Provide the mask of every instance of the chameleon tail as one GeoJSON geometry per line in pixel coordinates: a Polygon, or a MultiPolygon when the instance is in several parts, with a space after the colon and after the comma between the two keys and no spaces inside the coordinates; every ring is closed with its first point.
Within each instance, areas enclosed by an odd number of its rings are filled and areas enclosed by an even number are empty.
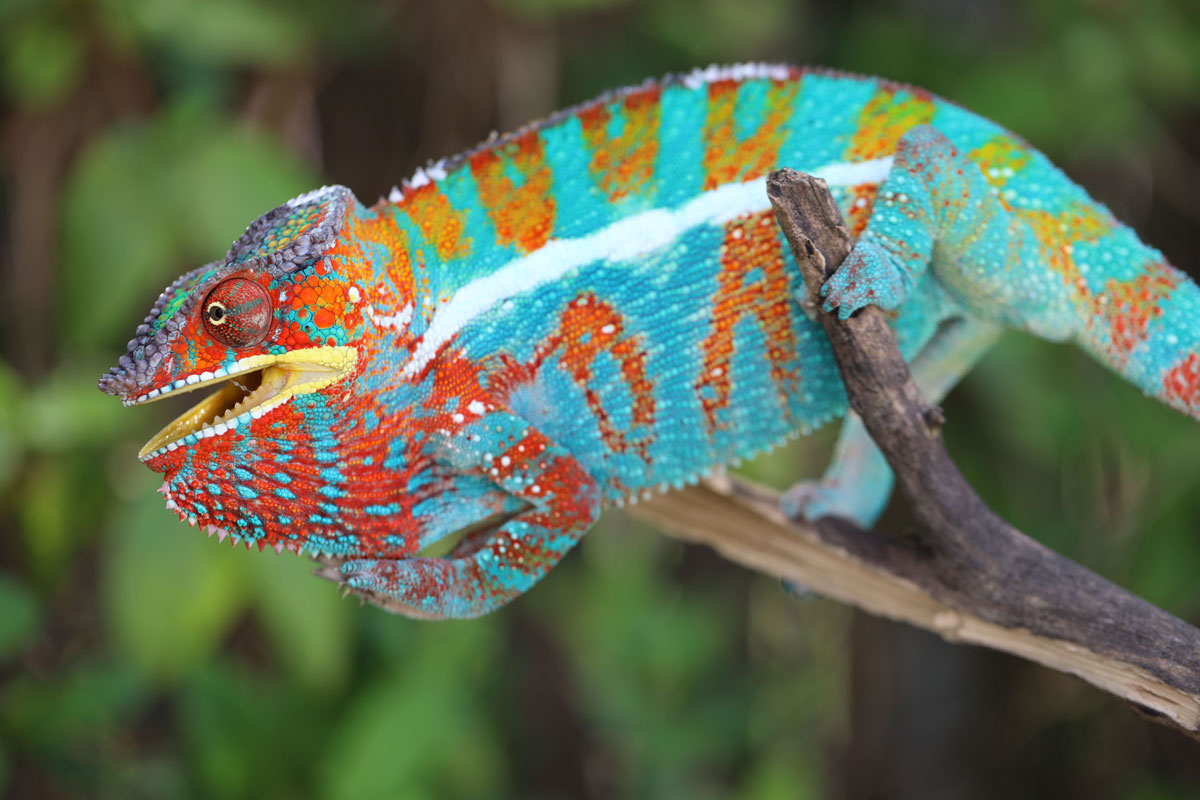
{"type": "MultiPolygon", "coordinates": [[[[822,288],[827,312],[836,309],[843,319],[869,302],[889,310],[899,308],[925,268],[934,264],[942,287],[977,314],[1056,340],[1073,335],[1084,348],[1148,394],[1200,420],[1200,290],[1187,275],[1167,263],[1159,252],[1141,243],[1131,229],[1117,223],[1105,209],[1085,201],[1079,188],[1063,185],[1063,213],[1007,206],[976,165],[936,128],[923,124],[907,131],[898,143],[892,168],[881,185],[871,219],[848,257],[822,288]]],[[[1055,185],[1047,173],[1046,186],[1055,185]]]]}
{"type": "Polygon", "coordinates": [[[1148,258],[1142,268],[1120,279],[1111,277],[1091,298],[1093,304],[1080,342],[1087,350],[1149,395],[1194,418],[1200,419],[1200,289],[1186,274],[1170,265],[1155,251],[1145,248],[1148,258]]]}

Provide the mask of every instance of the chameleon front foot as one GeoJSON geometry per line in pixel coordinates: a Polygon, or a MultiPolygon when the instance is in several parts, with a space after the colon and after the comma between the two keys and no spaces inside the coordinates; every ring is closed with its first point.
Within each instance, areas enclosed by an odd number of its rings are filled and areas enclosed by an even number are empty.
{"type": "Polygon", "coordinates": [[[479,617],[517,597],[518,592],[507,591],[482,577],[477,563],[471,558],[417,558],[400,560],[386,559],[356,559],[343,562],[339,569],[341,582],[349,591],[384,609],[412,618],[430,620],[479,617]]]}
{"type": "Polygon", "coordinates": [[[853,521],[861,527],[869,528],[880,514],[888,499],[890,490],[890,482],[883,486],[875,485],[859,486],[824,479],[797,483],[788,489],[780,498],[780,510],[792,520],[814,521],[826,517],[839,517],[853,521]]]}
{"type": "Polygon", "coordinates": [[[323,564],[313,574],[342,586],[346,593],[391,612],[416,619],[429,620],[474,618],[500,607],[520,593],[507,591],[482,577],[478,565],[470,558],[415,558],[411,559],[364,559],[336,560],[318,559],[323,564]]]}

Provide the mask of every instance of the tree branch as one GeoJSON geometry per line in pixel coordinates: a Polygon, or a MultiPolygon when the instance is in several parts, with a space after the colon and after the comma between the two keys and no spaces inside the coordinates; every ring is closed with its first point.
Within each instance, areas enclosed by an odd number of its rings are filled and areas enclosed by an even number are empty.
{"type": "MultiPolygon", "coordinates": [[[[972,490],[948,456],[940,440],[941,411],[927,404],[911,379],[882,312],[870,306],[844,321],[817,311],[832,345],[850,402],[887,459],[924,535],[918,543],[864,531],[842,520],[787,521],[777,509],[776,494],[736,479],[719,479],[637,505],[630,512],[676,537],[709,545],[729,559],[873,613],[933,630],[947,640],[973,643],[1008,652],[1075,675],[1134,704],[1140,710],[1200,739],[1200,631],[1023,535],[994,514],[972,490]]],[[[819,287],[848,254],[851,242],[835,202],[822,181],[787,169],[770,175],[767,189],[780,225],[804,274],[810,297],[819,297],[819,287]]]]}

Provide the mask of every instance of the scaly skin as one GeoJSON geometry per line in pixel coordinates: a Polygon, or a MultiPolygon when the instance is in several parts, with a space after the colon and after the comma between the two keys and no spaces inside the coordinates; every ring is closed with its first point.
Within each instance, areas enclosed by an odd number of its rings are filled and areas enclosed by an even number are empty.
{"type": "MultiPolygon", "coordinates": [[[[180,516],[219,535],[338,560],[331,573],[353,591],[416,617],[467,617],[486,613],[528,589],[583,535],[604,506],[684,483],[845,413],[846,403],[827,342],[801,309],[802,282],[773,222],[763,184],[766,172],[783,165],[826,177],[858,240],[851,256],[823,289],[824,302],[845,316],[872,301],[892,311],[901,349],[935,393],[947,390],[1004,325],[1079,344],[1151,395],[1194,417],[1200,412],[1200,294],[1192,283],[1027,145],[992,123],[922,91],[874,79],[776,66],[750,65],[697,73],[615,92],[431,167],[369,209],[339,186],[298,198],[255,222],[224,259],[196,270],[168,287],[101,388],[134,404],[209,382],[222,389],[148,444],[142,460],[165,477],[162,491],[180,516]],[[413,557],[425,546],[463,528],[475,528],[443,559],[413,557]],[[229,422],[211,420],[241,399],[229,422]]],[[[844,513],[869,523],[886,499],[891,477],[859,431],[841,447],[837,470],[797,502],[810,513],[844,513]]]]}

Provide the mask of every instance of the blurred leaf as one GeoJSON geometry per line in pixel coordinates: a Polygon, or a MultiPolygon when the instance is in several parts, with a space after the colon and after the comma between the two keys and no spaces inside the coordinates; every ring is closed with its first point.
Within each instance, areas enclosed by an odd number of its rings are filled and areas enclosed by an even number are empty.
{"type": "Polygon", "coordinates": [[[19,432],[24,429],[24,392],[19,378],[4,361],[0,359],[0,487],[3,487],[14,474],[22,456],[18,443],[19,432]]]}
{"type": "Polygon", "coordinates": [[[500,10],[517,16],[538,19],[560,14],[578,13],[606,9],[628,4],[632,0],[492,0],[493,4],[500,10]]]}
{"type": "Polygon", "coordinates": [[[279,145],[243,127],[204,115],[204,109],[180,109],[173,113],[162,130],[164,147],[172,154],[169,179],[163,183],[161,199],[171,210],[178,246],[185,252],[197,254],[195,259],[205,261],[222,258],[233,240],[256,218],[318,184],[317,177],[279,145]]]}
{"type": "Polygon", "coordinates": [[[801,766],[803,759],[762,759],[752,770],[746,785],[737,796],[745,800],[802,800],[829,796],[822,789],[818,774],[808,765],[801,766]]]}
{"type": "Polygon", "coordinates": [[[288,6],[250,0],[108,0],[109,15],[131,25],[142,37],[159,46],[207,62],[234,65],[281,65],[296,57],[306,43],[303,21],[304,13],[288,6]]]}
{"type": "Polygon", "coordinates": [[[245,590],[238,573],[241,554],[231,554],[229,544],[222,545],[177,520],[163,505],[150,480],[143,498],[124,507],[117,516],[103,575],[105,610],[114,641],[136,665],[154,677],[174,679],[208,658],[244,603],[245,590]]]}
{"type": "Polygon", "coordinates": [[[1125,800],[1195,800],[1195,791],[1193,786],[1189,783],[1171,781],[1168,777],[1144,773],[1129,776],[1125,779],[1132,786],[1120,795],[1125,800]]]}
{"type": "MultiPolygon", "coordinates": [[[[1200,515],[1200,509],[1195,502],[1178,504],[1167,513],[1148,521],[1130,547],[1130,552],[1124,565],[1126,580],[1122,581],[1130,590],[1157,605],[1170,610],[1187,619],[1200,614],[1200,589],[1196,584],[1196,575],[1200,573],[1200,543],[1195,534],[1195,521],[1200,515]]],[[[1190,472],[1193,476],[1200,473],[1194,465],[1190,472]]]]}
{"type": "Polygon", "coordinates": [[[1130,56],[1121,46],[1116,34],[1102,23],[1088,21],[1080,21],[1071,26],[1062,44],[1063,59],[1069,72],[1068,77],[1078,88],[1104,95],[1125,95],[1129,90],[1130,56]]]}
{"type": "Polygon", "coordinates": [[[1141,5],[1131,17],[1122,32],[1136,43],[1130,54],[1140,74],[1139,88],[1166,104],[1167,109],[1174,107],[1186,107],[1193,102],[1200,84],[1200,18],[1200,6],[1191,4],[1190,17],[1186,8],[1167,2],[1148,3],[1141,5]]]}
{"type": "Polygon", "coordinates": [[[278,651],[282,665],[305,685],[329,690],[341,685],[347,674],[354,630],[352,614],[360,613],[357,605],[345,602],[333,585],[312,576],[312,561],[286,554],[276,557],[268,551],[252,565],[260,620],[278,651]]]}
{"type": "Polygon", "coordinates": [[[71,524],[76,497],[69,462],[61,457],[38,460],[26,472],[23,484],[23,501],[19,509],[19,516],[24,543],[29,552],[32,575],[39,579],[44,579],[57,573],[72,555],[71,545],[77,532],[71,524]]]}
{"type": "Polygon", "coordinates": [[[96,739],[106,735],[144,699],[144,687],[128,668],[114,663],[86,663],[75,665],[47,679],[38,680],[25,676],[13,680],[0,691],[0,717],[9,730],[20,731],[20,740],[50,756],[81,756],[96,739]]]}
{"type": "MultiPolygon", "coordinates": [[[[329,799],[373,797],[440,798],[491,796],[502,775],[502,761],[483,706],[477,701],[475,687],[494,661],[495,633],[482,621],[425,626],[410,631],[409,661],[359,692],[336,726],[320,767],[321,796],[329,799]]],[[[388,620],[389,629],[399,620],[388,620]]]]}
{"type": "Polygon", "coordinates": [[[0,659],[6,659],[26,644],[38,631],[40,614],[37,601],[20,581],[9,575],[0,572],[0,659]]]}
{"type": "Polygon", "coordinates": [[[28,397],[22,435],[31,450],[46,452],[63,453],[108,445],[115,437],[126,433],[138,424],[137,415],[129,413],[118,401],[97,391],[96,383],[101,371],[95,368],[60,365],[49,379],[32,389],[28,397]]]}
{"type": "Polygon", "coordinates": [[[8,93],[20,106],[46,107],[64,99],[78,84],[84,64],[83,47],[73,33],[40,17],[34,17],[2,31],[4,43],[2,65],[3,82],[8,93]]]}
{"type": "Polygon", "coordinates": [[[19,463],[20,501],[13,511],[20,521],[19,532],[27,550],[30,574],[39,583],[58,579],[75,553],[75,543],[95,535],[98,511],[109,499],[107,482],[97,480],[96,453],[110,451],[115,438],[137,423],[136,415],[127,414],[120,404],[96,391],[95,382],[99,367],[87,368],[59,364],[48,378],[32,389],[20,389],[7,371],[0,368],[0,481],[19,463]]]}
{"type": "Polygon", "coordinates": [[[294,685],[232,666],[226,660],[220,659],[197,670],[182,688],[180,716],[187,744],[186,751],[200,777],[202,797],[288,797],[309,796],[311,752],[320,747],[326,725],[325,710],[314,706],[304,694],[296,692],[294,685]]]}
{"type": "Polygon", "coordinates": [[[1070,142],[1073,127],[1062,124],[1059,112],[1063,99],[1055,84],[1044,80],[1044,76],[1054,69],[1039,53],[1019,60],[999,62],[991,61],[983,63],[968,72],[948,77],[949,99],[963,104],[1015,132],[1041,149],[1061,149],[1070,142]]]}
{"type": "Polygon", "coordinates": [[[188,750],[197,767],[207,795],[223,797],[251,797],[257,774],[274,772],[270,763],[276,756],[271,745],[284,731],[276,727],[281,721],[276,706],[277,694],[267,686],[246,687],[241,677],[219,663],[199,668],[182,693],[181,712],[183,727],[189,743],[188,750]]]}
{"type": "Polygon", "coordinates": [[[682,556],[684,547],[642,530],[632,532],[625,517],[607,516],[581,544],[583,566],[563,588],[563,575],[556,574],[544,589],[569,593],[571,599],[556,601],[540,588],[539,600],[578,676],[576,680],[590,724],[632,771],[633,794],[657,797],[695,797],[703,782],[693,782],[702,768],[718,769],[723,758],[732,758],[734,743],[745,735],[747,686],[730,663],[736,652],[729,644],[737,638],[743,609],[728,584],[691,592],[672,579],[666,560],[682,556]]]}
{"type": "Polygon", "coordinates": [[[18,20],[21,13],[25,12],[29,9],[44,5],[41,0],[0,0],[0,23],[8,25],[15,25],[16,20],[18,20]]]}
{"type": "Polygon", "coordinates": [[[648,7],[649,24],[656,36],[688,53],[703,54],[694,66],[715,61],[742,61],[770,51],[785,31],[798,22],[795,4],[782,0],[757,0],[750,9],[744,3],[731,3],[724,0],[660,0],[648,7]]]}
{"type": "Polygon", "coordinates": [[[114,129],[84,152],[68,182],[64,202],[65,273],[63,282],[66,334],[77,344],[125,340],[144,316],[154,297],[152,287],[166,284],[187,268],[222,257],[229,245],[251,220],[316,183],[304,169],[270,142],[231,123],[205,114],[203,109],[181,109],[143,124],[114,129]]]}
{"type": "Polygon", "coordinates": [[[65,244],[62,286],[63,333],[76,343],[114,341],[123,333],[126,339],[146,313],[157,284],[165,285],[181,256],[175,246],[173,221],[162,199],[163,170],[170,170],[172,154],[159,152],[152,125],[117,128],[93,141],[77,162],[64,193],[63,225],[65,244]]]}

